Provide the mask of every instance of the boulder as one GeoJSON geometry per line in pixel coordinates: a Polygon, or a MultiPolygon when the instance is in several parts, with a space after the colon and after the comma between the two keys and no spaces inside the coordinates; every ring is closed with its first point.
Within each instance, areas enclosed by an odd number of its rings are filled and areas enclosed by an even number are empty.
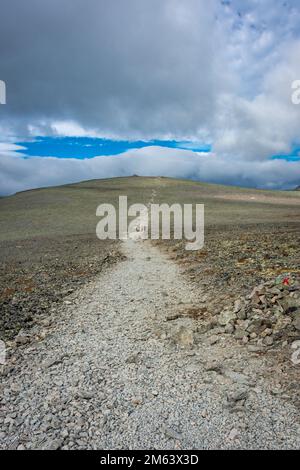
{"type": "Polygon", "coordinates": [[[221,326],[225,326],[229,323],[237,318],[235,313],[233,311],[227,310],[223,310],[225,311],[222,311],[218,318],[218,322],[221,326]]]}

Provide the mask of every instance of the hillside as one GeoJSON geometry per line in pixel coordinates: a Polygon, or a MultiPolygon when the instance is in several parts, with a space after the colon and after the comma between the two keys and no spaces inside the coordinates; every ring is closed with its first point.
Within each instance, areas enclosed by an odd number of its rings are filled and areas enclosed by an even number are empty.
{"type": "MultiPolygon", "coordinates": [[[[118,195],[127,195],[129,204],[138,202],[148,203],[154,190],[156,194],[155,203],[205,203],[206,246],[204,251],[198,254],[186,252],[181,243],[177,243],[178,256],[186,260],[196,277],[201,275],[194,257],[200,256],[208,265],[210,274],[217,260],[221,257],[218,270],[219,282],[222,277],[222,271],[231,272],[235,280],[234,289],[238,289],[241,283],[253,282],[256,274],[267,269],[279,270],[286,265],[297,263],[295,249],[300,220],[300,193],[294,192],[253,190],[165,178],[132,177],[85,181],[77,184],[27,191],[0,200],[0,246],[2,275],[1,280],[1,300],[4,313],[1,318],[0,323],[8,335],[12,335],[17,328],[34,320],[34,314],[61,300],[68,291],[83,283],[102,270],[102,258],[107,265],[122,256],[118,250],[118,242],[111,241],[99,242],[95,232],[97,222],[96,209],[99,204],[109,202],[118,205],[118,195]],[[248,259],[254,248],[256,253],[251,263],[253,269],[249,271],[247,262],[240,263],[237,270],[236,259],[248,259]],[[242,277],[236,275],[241,269],[244,273],[242,277]],[[204,252],[211,254],[204,260],[204,252]],[[277,268],[272,267],[275,261],[277,268]]],[[[165,248],[175,243],[164,243],[165,248]]],[[[215,281],[209,284],[215,288],[215,281]]]]}
{"type": "Polygon", "coordinates": [[[187,180],[179,180],[167,178],[137,177],[85,181],[80,183],[63,186],[27,191],[0,200],[0,240],[14,240],[34,237],[88,234],[94,234],[97,221],[96,214],[96,209],[99,204],[108,202],[117,205],[119,195],[127,195],[129,204],[138,202],[143,203],[149,202],[153,188],[157,193],[156,202],[178,203],[205,203],[206,225],[243,224],[293,222],[300,222],[300,214],[299,210],[300,196],[297,192],[255,190],[241,188],[200,183],[187,180]]]}
{"type": "Polygon", "coordinates": [[[259,191],[163,178],[132,177],[89,181],[71,185],[24,192],[0,200],[0,222],[1,226],[0,337],[7,346],[7,364],[1,367],[4,390],[2,404],[8,410],[1,422],[3,429],[1,448],[56,449],[100,448],[244,448],[299,448],[297,421],[299,416],[299,371],[297,351],[293,349],[299,342],[300,262],[299,258],[300,192],[259,191]],[[96,208],[101,202],[117,204],[119,195],[127,195],[130,203],[166,202],[205,203],[205,247],[198,251],[185,251],[185,241],[132,242],[100,241],[96,238],[96,208]],[[27,409],[31,412],[32,422],[27,421],[27,409]]]}

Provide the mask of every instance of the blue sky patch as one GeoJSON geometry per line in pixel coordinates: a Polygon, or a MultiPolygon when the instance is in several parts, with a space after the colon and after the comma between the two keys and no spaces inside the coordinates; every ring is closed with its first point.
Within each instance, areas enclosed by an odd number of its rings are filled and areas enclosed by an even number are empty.
{"type": "Polygon", "coordinates": [[[295,144],[292,146],[292,150],[290,154],[286,155],[276,155],[271,158],[274,160],[278,160],[276,159],[283,160],[290,162],[299,162],[300,160],[300,149],[299,145],[295,144]]]}
{"type": "Polygon", "coordinates": [[[157,146],[169,148],[189,150],[196,152],[211,152],[211,145],[187,141],[163,140],[141,141],[119,141],[107,139],[83,137],[64,137],[60,138],[48,137],[39,137],[34,140],[26,142],[19,142],[16,144],[26,148],[20,151],[30,157],[43,157],[72,158],[81,159],[92,158],[96,156],[104,156],[121,154],[129,150],[152,146],[157,146]]]}

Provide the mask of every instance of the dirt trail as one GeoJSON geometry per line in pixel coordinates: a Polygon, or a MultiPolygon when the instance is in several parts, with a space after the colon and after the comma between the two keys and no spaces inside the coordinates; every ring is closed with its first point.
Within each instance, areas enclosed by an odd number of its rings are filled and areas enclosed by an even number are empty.
{"type": "Polygon", "coordinates": [[[206,297],[185,279],[178,266],[148,242],[127,241],[123,245],[126,260],[111,268],[104,274],[69,297],[61,309],[52,314],[52,322],[44,321],[42,334],[45,338],[20,347],[10,359],[2,380],[0,427],[0,448],[127,449],[279,448],[300,448],[299,412],[270,391],[262,372],[267,368],[266,359],[249,353],[235,342],[225,337],[217,341],[212,331],[202,334],[197,330],[193,318],[178,317],[170,321],[170,317],[186,304],[201,302],[206,297]]]}

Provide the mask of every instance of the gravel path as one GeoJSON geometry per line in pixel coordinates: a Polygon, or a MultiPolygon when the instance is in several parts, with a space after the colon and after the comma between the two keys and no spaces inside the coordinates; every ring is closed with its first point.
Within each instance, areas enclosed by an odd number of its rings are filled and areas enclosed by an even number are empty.
{"type": "Polygon", "coordinates": [[[300,438],[299,411],[271,391],[263,374],[268,365],[265,358],[252,354],[225,335],[217,340],[214,330],[201,334],[192,318],[176,317],[176,313],[187,304],[200,302],[206,297],[183,277],[179,267],[149,243],[128,241],[123,244],[126,260],[107,270],[105,274],[69,296],[62,309],[51,314],[52,322],[45,318],[34,341],[18,347],[13,351],[2,376],[0,428],[0,448],[58,449],[148,449],[299,448],[300,438]]]}

